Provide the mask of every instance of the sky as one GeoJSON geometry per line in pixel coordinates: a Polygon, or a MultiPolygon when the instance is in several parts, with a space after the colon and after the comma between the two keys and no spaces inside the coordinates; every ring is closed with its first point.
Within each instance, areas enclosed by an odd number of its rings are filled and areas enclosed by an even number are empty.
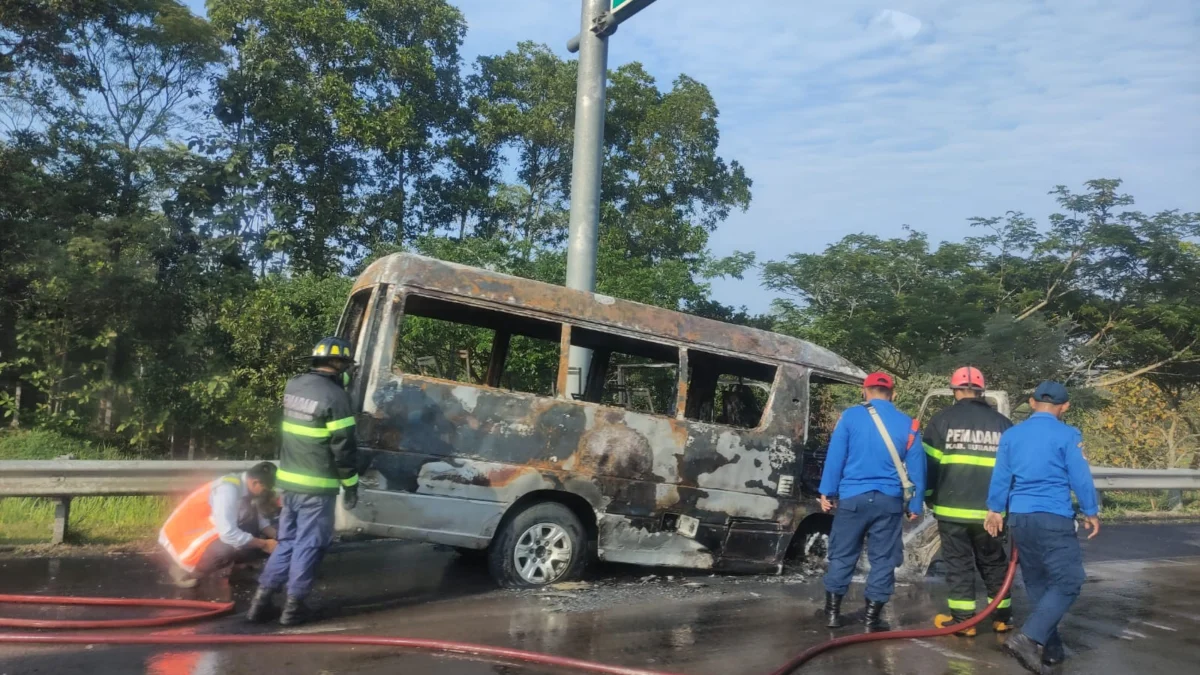
{"type": "MultiPolygon", "coordinates": [[[[1078,191],[1091,178],[1121,178],[1141,211],[1200,211],[1200,4],[1192,0],[1012,0],[877,2],[866,0],[658,0],[610,37],[609,68],[639,60],[664,88],[684,73],[709,86],[720,110],[721,156],[741,162],[754,182],[751,208],[731,216],[710,238],[714,254],[753,250],[761,263],[795,252],[817,252],[848,234],[864,232],[886,237],[903,235],[904,224],[928,233],[934,242],[968,237],[967,218],[1021,210],[1043,222],[1056,206],[1047,192],[1060,183],[1078,191]]],[[[502,53],[524,39],[545,43],[566,57],[565,42],[579,30],[580,0],[450,0],[463,11],[469,30],[461,53],[468,64],[480,55],[502,53]]],[[[743,280],[715,280],[715,300],[766,312],[773,297],[753,272],[743,280]]],[[[202,0],[187,1],[202,14],[202,0]]]]}

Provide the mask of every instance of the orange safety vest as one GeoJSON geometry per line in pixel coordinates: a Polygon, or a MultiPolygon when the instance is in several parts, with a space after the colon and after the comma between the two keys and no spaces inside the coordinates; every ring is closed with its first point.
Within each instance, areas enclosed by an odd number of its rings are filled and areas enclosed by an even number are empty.
{"type": "Polygon", "coordinates": [[[241,478],[232,474],[206,484],[188,495],[169,517],[160,530],[159,543],[179,566],[189,572],[193,572],[207,548],[220,537],[212,521],[212,509],[209,503],[209,495],[219,482],[227,482],[241,487],[241,478]]]}

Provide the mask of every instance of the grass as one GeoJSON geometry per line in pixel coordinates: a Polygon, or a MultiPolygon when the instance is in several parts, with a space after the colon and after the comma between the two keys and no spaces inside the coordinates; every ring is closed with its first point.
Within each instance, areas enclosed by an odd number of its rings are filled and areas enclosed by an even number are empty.
{"type": "Polygon", "coordinates": [[[1119,518],[1138,519],[1170,518],[1175,517],[1186,518],[1200,516],[1200,491],[1182,491],[1182,504],[1174,509],[1167,491],[1136,490],[1138,491],[1106,491],[1102,493],[1103,497],[1101,517],[1109,519],[1119,518]]]}
{"type": "MultiPolygon", "coordinates": [[[[77,544],[113,545],[155,539],[159,528],[173,507],[172,499],[156,496],[119,496],[115,497],[80,497],[72,500],[67,541],[77,544]]],[[[50,431],[37,431],[0,432],[0,460],[47,460],[69,455],[77,459],[102,460],[137,459],[136,454],[115,446],[99,444],[50,431]]],[[[0,498],[0,546],[19,546],[49,543],[51,535],[55,504],[50,500],[38,498],[0,498]]]]}
{"type": "MultiPolygon", "coordinates": [[[[114,497],[80,497],[72,500],[68,534],[68,543],[112,545],[153,539],[174,505],[170,498],[146,496],[118,496],[114,497]]],[[[0,498],[0,545],[24,545],[48,543],[53,525],[54,505],[50,500],[35,498],[0,498]]]]}

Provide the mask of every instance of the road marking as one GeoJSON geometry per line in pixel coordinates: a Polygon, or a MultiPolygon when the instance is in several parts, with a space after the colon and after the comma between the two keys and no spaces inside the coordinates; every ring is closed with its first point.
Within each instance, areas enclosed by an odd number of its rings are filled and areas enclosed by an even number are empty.
{"type": "Polygon", "coordinates": [[[917,639],[912,642],[927,648],[948,658],[963,660],[976,663],[982,663],[982,661],[954,651],[950,649],[923,640],[917,639]]]}
{"type": "Polygon", "coordinates": [[[1130,635],[1139,638],[1146,639],[1148,636],[1139,632],[1128,629],[1123,629],[1123,635],[1130,635]]]}
{"type": "Polygon", "coordinates": [[[1138,623],[1153,627],[1162,630],[1172,632],[1177,632],[1177,629],[1171,627],[1158,624],[1142,620],[1133,620],[1138,623]]]}

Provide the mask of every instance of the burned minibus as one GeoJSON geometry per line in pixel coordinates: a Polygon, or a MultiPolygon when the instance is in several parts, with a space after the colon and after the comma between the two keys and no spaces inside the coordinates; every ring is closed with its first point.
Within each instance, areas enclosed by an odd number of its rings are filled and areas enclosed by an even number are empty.
{"type": "Polygon", "coordinates": [[[808,342],[760,330],[410,254],[394,254],[374,262],[356,281],[337,332],[353,344],[358,374],[349,387],[358,413],[360,499],[355,511],[338,510],[339,530],[413,539],[486,552],[492,575],[505,586],[535,586],[577,578],[591,559],[643,565],[751,572],[780,570],[791,541],[817,507],[801,486],[811,387],[818,383],[858,383],[865,374],[847,360],[808,342]],[[585,376],[570,371],[568,356],[571,346],[591,350],[585,376]]]}

